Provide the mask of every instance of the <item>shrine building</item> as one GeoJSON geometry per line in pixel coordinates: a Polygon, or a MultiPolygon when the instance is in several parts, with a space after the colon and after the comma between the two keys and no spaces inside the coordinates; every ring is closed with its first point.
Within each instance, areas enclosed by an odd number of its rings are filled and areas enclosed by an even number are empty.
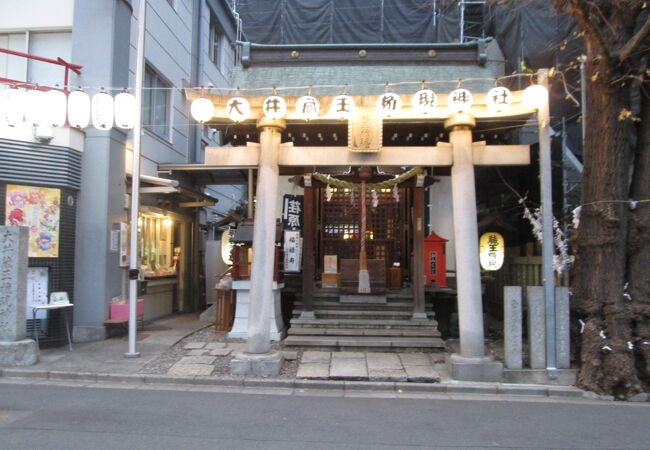
{"type": "Polygon", "coordinates": [[[434,299],[458,303],[460,351],[451,357],[452,377],[460,379],[500,379],[502,366],[485,355],[476,195],[475,166],[529,165],[529,145],[506,144],[499,130],[523,125],[535,111],[523,104],[521,86],[530,85],[530,79],[519,85],[504,75],[504,58],[493,39],[459,44],[402,44],[272,45],[243,44],[242,63],[236,67],[231,90],[186,90],[188,101],[206,97],[213,105],[205,124],[221,133],[223,146],[206,148],[204,164],[183,165],[163,164],[158,170],[173,176],[190,177],[199,184],[247,184],[254,187],[252,220],[241,222],[234,232],[233,289],[237,291],[237,310],[231,336],[247,338],[247,352],[254,355],[268,354],[271,340],[284,340],[285,347],[379,350],[433,351],[444,347],[432,307],[434,299]],[[294,302],[289,312],[283,299],[289,292],[294,302]]]}

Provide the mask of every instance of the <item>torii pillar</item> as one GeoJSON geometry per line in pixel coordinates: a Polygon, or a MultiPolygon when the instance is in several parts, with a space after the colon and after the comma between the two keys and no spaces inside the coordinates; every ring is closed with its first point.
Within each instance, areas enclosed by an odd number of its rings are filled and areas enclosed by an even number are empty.
{"type": "Polygon", "coordinates": [[[276,207],[278,192],[278,183],[279,167],[278,163],[282,132],[286,127],[286,121],[279,119],[260,118],[257,123],[260,135],[256,212],[254,218],[253,251],[248,328],[247,351],[236,354],[231,363],[231,373],[236,374],[251,374],[264,376],[277,375],[281,370],[282,357],[279,352],[270,350],[271,305],[273,304],[273,281],[276,223],[276,207]]]}
{"type": "Polygon", "coordinates": [[[503,368],[501,363],[485,356],[483,315],[479,263],[479,248],[474,167],[474,148],[472,140],[472,129],[475,125],[474,116],[459,112],[445,121],[445,128],[450,131],[450,140],[453,162],[451,169],[454,233],[454,240],[456,248],[457,294],[460,340],[460,354],[453,354],[448,361],[451,377],[458,380],[477,381],[501,381],[503,368]]]}

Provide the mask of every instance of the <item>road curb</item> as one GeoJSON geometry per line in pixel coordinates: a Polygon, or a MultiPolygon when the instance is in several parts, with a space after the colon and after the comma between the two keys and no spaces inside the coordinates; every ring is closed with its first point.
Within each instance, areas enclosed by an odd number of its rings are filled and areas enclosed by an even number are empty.
{"type": "MultiPolygon", "coordinates": [[[[281,388],[305,390],[336,390],[346,392],[357,392],[427,394],[449,395],[450,394],[491,395],[517,397],[525,396],[539,398],[580,399],[612,401],[613,397],[600,395],[570,386],[523,385],[500,383],[445,382],[437,383],[391,382],[290,379],[223,376],[219,377],[193,376],[172,376],[156,374],[129,374],[32,370],[21,368],[1,368],[0,378],[13,379],[65,381],[83,381],[93,383],[116,383],[150,385],[163,384],[170,385],[215,386],[246,388],[281,388]]],[[[650,395],[640,396],[634,400],[650,402],[650,395]]]]}

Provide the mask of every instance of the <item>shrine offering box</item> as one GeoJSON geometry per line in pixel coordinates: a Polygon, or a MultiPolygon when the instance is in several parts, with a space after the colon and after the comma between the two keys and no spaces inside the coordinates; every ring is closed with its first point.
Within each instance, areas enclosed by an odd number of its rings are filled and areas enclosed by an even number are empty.
{"type": "Polygon", "coordinates": [[[322,276],[322,288],[339,288],[340,286],[340,274],[338,273],[323,273],[322,276]]]}

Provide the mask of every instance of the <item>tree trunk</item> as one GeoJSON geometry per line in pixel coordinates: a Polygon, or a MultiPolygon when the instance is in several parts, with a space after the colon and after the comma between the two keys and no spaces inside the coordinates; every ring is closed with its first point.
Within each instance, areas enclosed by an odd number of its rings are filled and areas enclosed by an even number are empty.
{"type": "Polygon", "coordinates": [[[633,330],[636,338],[633,342],[637,365],[638,375],[646,390],[650,389],[650,200],[650,145],[650,96],[646,95],[641,98],[643,103],[642,110],[639,141],[635,158],[635,168],[630,197],[635,200],[641,200],[630,213],[630,219],[628,243],[628,257],[629,283],[627,300],[631,303],[633,314],[633,330]]]}
{"type": "Polygon", "coordinates": [[[632,156],[630,138],[630,120],[619,121],[619,112],[624,108],[629,109],[629,87],[610,83],[613,76],[609,61],[597,58],[588,53],[588,73],[599,73],[598,78],[588,84],[587,121],[590,130],[599,130],[587,133],[585,142],[580,224],[577,237],[576,262],[573,290],[574,306],[585,317],[586,327],[582,338],[581,367],[578,379],[579,386],[593,391],[626,397],[630,389],[637,389],[638,381],[636,374],[634,356],[626,344],[632,340],[631,313],[630,303],[625,300],[623,289],[626,279],[626,243],[628,231],[628,213],[629,173],[632,156]]]}

